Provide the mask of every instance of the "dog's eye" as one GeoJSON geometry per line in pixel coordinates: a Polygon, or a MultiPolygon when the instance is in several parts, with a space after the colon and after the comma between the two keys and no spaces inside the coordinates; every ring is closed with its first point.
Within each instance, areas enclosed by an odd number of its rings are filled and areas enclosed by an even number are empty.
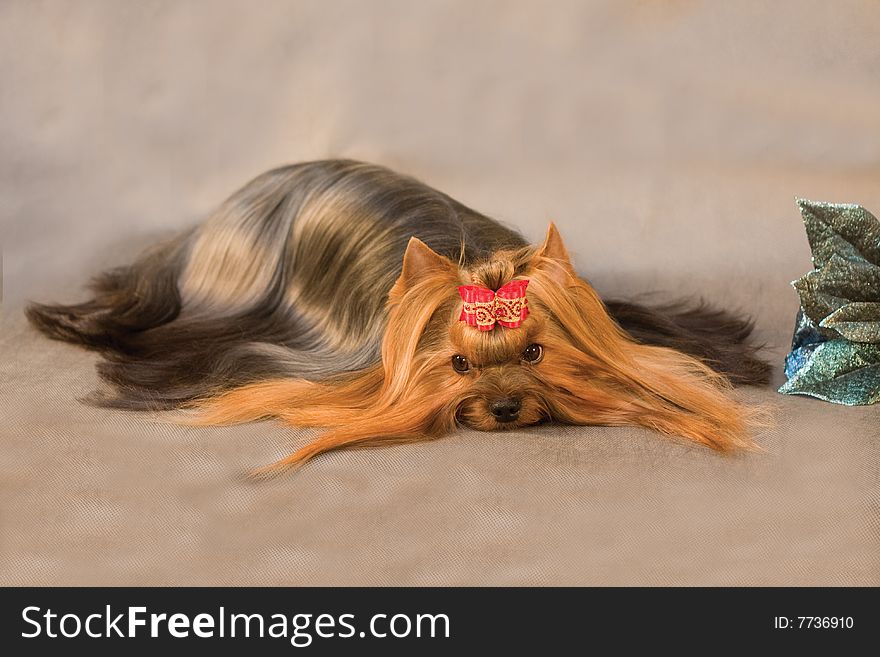
{"type": "Polygon", "coordinates": [[[522,357],[526,362],[535,363],[539,362],[543,356],[543,347],[538,344],[531,344],[523,351],[522,357]]]}
{"type": "Polygon", "coordinates": [[[460,355],[454,355],[451,360],[452,366],[454,370],[460,373],[468,372],[469,368],[469,362],[464,356],[460,355]]]}

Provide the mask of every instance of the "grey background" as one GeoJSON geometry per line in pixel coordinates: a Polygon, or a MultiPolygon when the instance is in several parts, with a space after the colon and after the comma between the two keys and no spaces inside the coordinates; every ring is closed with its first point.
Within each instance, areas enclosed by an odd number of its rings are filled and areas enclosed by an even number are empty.
{"type": "Polygon", "coordinates": [[[798,299],[787,283],[810,268],[809,251],[793,197],[859,203],[880,211],[880,6],[869,2],[261,2],[3,2],[0,6],[0,196],[3,254],[3,318],[0,327],[0,581],[9,584],[113,583],[550,584],[879,584],[880,578],[878,503],[878,407],[849,409],[773,393],[774,387],[741,392],[749,402],[774,405],[775,426],[759,434],[764,453],[730,459],[637,429],[547,427],[505,434],[463,432],[434,443],[327,455],[296,475],[255,487],[240,475],[305,443],[310,434],[267,423],[201,431],[168,425],[160,417],[90,408],[75,401],[95,387],[94,356],[38,337],[21,319],[24,300],[78,300],[88,275],[126,260],[151,241],[197,221],[237,187],[267,168],[292,161],[340,156],[376,161],[416,176],[539,240],[551,218],[557,223],[581,271],[606,295],[653,291],[699,296],[753,315],[777,365],[786,350],[798,299]]]}

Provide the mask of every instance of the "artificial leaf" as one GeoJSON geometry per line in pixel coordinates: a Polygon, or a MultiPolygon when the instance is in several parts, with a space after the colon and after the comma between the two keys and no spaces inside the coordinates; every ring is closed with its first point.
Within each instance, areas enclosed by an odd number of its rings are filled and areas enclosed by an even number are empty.
{"type": "Polygon", "coordinates": [[[848,340],[855,342],[880,344],[880,302],[853,302],[843,306],[826,317],[821,322],[821,326],[835,331],[848,340]]]}
{"type": "Polygon", "coordinates": [[[849,261],[834,253],[820,269],[814,269],[792,283],[800,296],[802,308],[812,321],[821,326],[825,326],[822,322],[825,318],[849,303],[855,301],[880,301],[880,267],[861,260],[849,261]]]}
{"type": "Polygon", "coordinates": [[[788,379],[794,376],[799,370],[805,366],[812,354],[819,345],[828,339],[819,332],[818,328],[801,310],[798,314],[790,352],[785,358],[785,374],[788,379]]]}
{"type": "Polygon", "coordinates": [[[811,354],[804,365],[778,390],[782,393],[813,396],[831,402],[848,405],[861,405],[877,403],[880,399],[880,346],[871,344],[854,343],[844,339],[836,339],[819,344],[811,354]]]}
{"type": "Polygon", "coordinates": [[[785,373],[789,380],[778,391],[787,394],[805,394],[838,403],[852,405],[877,403],[880,399],[880,220],[859,205],[822,203],[799,199],[798,203],[811,247],[814,269],[792,283],[798,292],[801,304],[790,352],[786,358],[785,373]]]}
{"type": "Polygon", "coordinates": [[[834,253],[851,261],[861,260],[880,265],[880,221],[864,208],[855,204],[836,204],[798,199],[797,203],[800,209],[805,225],[812,253],[814,268],[821,269],[834,253]]]}

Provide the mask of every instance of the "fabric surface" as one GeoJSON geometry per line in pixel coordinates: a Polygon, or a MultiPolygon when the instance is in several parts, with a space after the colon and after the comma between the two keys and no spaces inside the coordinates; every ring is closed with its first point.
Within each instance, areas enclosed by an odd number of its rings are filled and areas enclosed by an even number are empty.
{"type": "Polygon", "coordinates": [[[521,584],[880,585],[880,407],[841,407],[776,393],[799,302],[789,283],[810,268],[810,253],[794,197],[856,203],[880,213],[880,56],[874,31],[880,12],[871,2],[593,3],[429,2],[73,2],[0,4],[0,216],[3,245],[3,304],[0,342],[0,584],[521,584]],[[173,426],[157,415],[98,409],[78,402],[97,386],[93,354],[40,337],[20,313],[26,299],[71,301],[83,298],[82,283],[103,268],[125,262],[147,243],[196,222],[247,179],[279,163],[336,156],[370,160],[405,171],[538,240],[555,220],[580,270],[607,296],[657,291],[704,298],[753,315],[776,369],[770,386],[740,392],[750,403],[771,405],[774,425],[757,433],[764,452],[729,458],[640,429],[548,426],[506,433],[461,432],[435,442],[324,455],[294,475],[255,485],[242,475],[305,444],[311,433],[267,423],[204,430],[173,426]]]}

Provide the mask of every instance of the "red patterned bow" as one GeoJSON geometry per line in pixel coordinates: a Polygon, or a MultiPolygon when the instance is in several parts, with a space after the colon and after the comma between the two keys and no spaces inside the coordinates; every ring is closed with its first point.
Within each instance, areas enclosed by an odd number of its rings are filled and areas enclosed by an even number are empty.
{"type": "Polygon", "coordinates": [[[518,328],[529,313],[526,295],[527,280],[513,280],[500,288],[495,292],[483,287],[471,285],[458,287],[459,294],[464,302],[461,314],[459,319],[471,326],[475,326],[482,331],[488,331],[493,329],[496,322],[505,328],[518,328]]]}

